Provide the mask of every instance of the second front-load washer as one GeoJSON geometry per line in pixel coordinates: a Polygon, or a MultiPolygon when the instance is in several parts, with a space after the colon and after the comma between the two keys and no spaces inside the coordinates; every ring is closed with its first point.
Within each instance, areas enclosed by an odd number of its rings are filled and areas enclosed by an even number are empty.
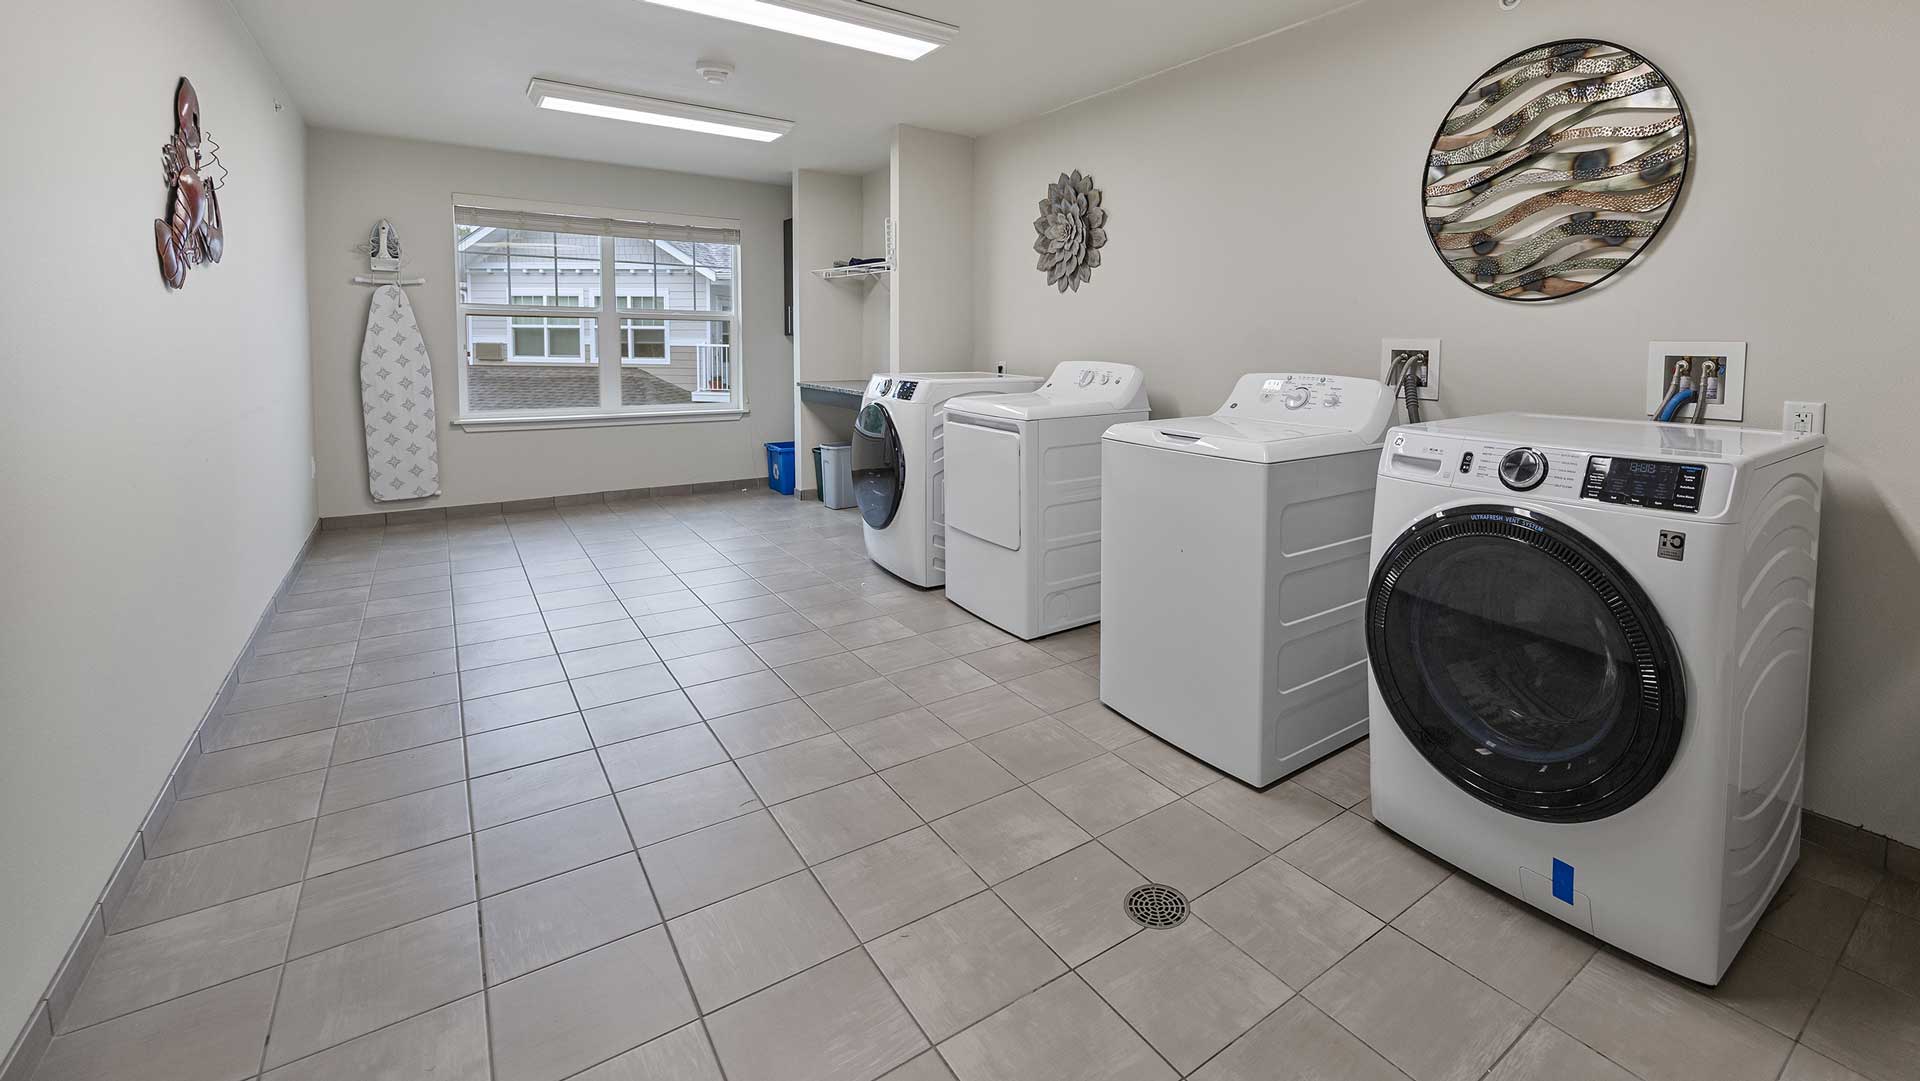
{"type": "Polygon", "coordinates": [[[868,555],[884,569],[918,587],[941,587],[945,582],[945,404],[952,397],[964,394],[1016,393],[1034,390],[1043,382],[1042,378],[979,372],[933,372],[872,375],[855,422],[851,473],[868,555]]]}
{"type": "Polygon", "coordinates": [[[1135,366],[1071,361],[1058,365],[1042,386],[1032,393],[951,398],[946,408],[947,598],[1004,631],[1029,640],[1096,621],[1099,617],[1102,435],[1112,424],[1146,419],[1149,411],[1144,376],[1135,366]]]}
{"type": "Polygon", "coordinates": [[[1106,432],[1103,470],[1100,689],[1102,702],[1163,739],[1249,784],[1263,787],[1367,734],[1366,655],[1361,623],[1379,448],[1396,400],[1387,387],[1370,379],[1326,375],[1254,374],[1241,377],[1227,401],[1212,415],[1121,424],[1106,432]]]}

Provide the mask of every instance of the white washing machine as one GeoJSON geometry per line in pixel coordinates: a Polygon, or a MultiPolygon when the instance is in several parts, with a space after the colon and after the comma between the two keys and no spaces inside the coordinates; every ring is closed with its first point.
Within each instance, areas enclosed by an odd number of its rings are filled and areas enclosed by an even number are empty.
{"type": "Polygon", "coordinates": [[[982,619],[1027,640],[1099,620],[1101,455],[1102,435],[1113,424],[1147,419],[1148,403],[1144,377],[1138,368],[1119,364],[1070,362],[1059,365],[1037,391],[1027,394],[956,397],[946,407],[947,597],[982,619]]]}
{"type": "Polygon", "coordinates": [[[1102,702],[1165,740],[1254,786],[1266,785],[1366,735],[1367,725],[1362,619],[1378,451],[1396,401],[1390,389],[1370,379],[1322,375],[1254,374],[1244,376],[1214,415],[1116,425],[1105,434],[1102,516],[1102,702]]]}
{"type": "Polygon", "coordinates": [[[875,374],[870,380],[854,427],[852,473],[855,498],[863,518],[866,547],[871,558],[889,572],[919,587],[938,587],[945,583],[944,409],[947,400],[958,395],[1031,392],[1043,382],[1042,378],[978,372],[875,374]]]}
{"type": "Polygon", "coordinates": [[[1373,813],[1379,822],[1435,855],[1618,947],[1694,981],[1717,983],[1798,857],[1824,437],[1688,425],[1507,414],[1395,428],[1380,459],[1367,622],[1371,675],[1373,813]]]}

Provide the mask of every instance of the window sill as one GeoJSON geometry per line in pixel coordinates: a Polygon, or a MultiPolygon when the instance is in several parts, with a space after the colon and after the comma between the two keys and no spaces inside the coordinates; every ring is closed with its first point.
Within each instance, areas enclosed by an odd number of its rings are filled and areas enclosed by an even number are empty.
{"type": "Polygon", "coordinates": [[[750,408],[729,408],[640,413],[605,413],[545,415],[469,416],[454,419],[451,425],[469,432],[607,427],[612,426],[737,421],[750,414],[750,408]]]}

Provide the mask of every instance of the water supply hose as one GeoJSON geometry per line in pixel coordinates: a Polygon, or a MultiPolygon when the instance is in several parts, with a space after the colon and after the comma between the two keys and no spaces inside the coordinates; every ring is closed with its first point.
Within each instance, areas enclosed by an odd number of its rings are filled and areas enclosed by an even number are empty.
{"type": "Polygon", "coordinates": [[[1713,360],[1707,360],[1702,363],[1701,388],[1693,418],[1694,424],[1704,424],[1709,403],[1718,398],[1720,383],[1718,366],[1713,360]]]}
{"type": "Polygon", "coordinates": [[[1662,422],[1668,422],[1673,421],[1678,410],[1694,397],[1694,392],[1691,387],[1682,387],[1673,394],[1661,408],[1655,419],[1662,422]]]}

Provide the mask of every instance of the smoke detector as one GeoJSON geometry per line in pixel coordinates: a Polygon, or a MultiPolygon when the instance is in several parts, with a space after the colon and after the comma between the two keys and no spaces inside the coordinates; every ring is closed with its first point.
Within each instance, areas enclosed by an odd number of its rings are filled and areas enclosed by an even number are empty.
{"type": "Polygon", "coordinates": [[[702,59],[697,61],[694,66],[696,73],[708,83],[718,85],[726,82],[735,70],[733,65],[723,61],[702,59]]]}

